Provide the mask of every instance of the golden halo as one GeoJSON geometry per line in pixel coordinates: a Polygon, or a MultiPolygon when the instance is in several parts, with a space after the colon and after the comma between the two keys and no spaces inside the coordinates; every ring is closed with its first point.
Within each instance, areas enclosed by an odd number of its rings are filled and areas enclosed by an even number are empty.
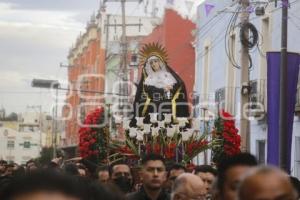
{"type": "Polygon", "coordinates": [[[151,43],[149,44],[145,44],[142,48],[139,53],[140,58],[140,62],[143,66],[146,63],[148,58],[152,56],[156,56],[160,58],[163,62],[167,63],[168,56],[166,51],[164,47],[161,45],[157,43],[151,43]]]}

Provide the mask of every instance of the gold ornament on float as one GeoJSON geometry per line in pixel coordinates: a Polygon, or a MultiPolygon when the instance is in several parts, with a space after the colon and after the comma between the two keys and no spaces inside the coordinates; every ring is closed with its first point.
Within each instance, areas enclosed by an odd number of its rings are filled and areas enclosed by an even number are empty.
{"type": "Polygon", "coordinates": [[[145,44],[142,48],[139,53],[140,59],[140,64],[144,65],[151,56],[156,56],[161,59],[162,62],[167,63],[168,57],[167,53],[164,47],[158,43],[152,43],[148,44],[145,44]]]}

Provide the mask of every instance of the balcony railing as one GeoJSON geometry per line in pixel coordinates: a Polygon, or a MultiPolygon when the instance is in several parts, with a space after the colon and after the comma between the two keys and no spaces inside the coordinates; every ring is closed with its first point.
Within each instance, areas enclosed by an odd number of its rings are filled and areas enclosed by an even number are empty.
{"type": "Polygon", "coordinates": [[[213,93],[209,94],[205,93],[197,94],[195,93],[193,96],[192,100],[193,108],[193,117],[196,117],[201,116],[201,113],[203,109],[215,110],[215,98],[213,93]]]}
{"type": "MultiPolygon", "coordinates": [[[[193,104],[195,105],[200,104],[209,109],[213,109],[217,111],[219,109],[223,109],[229,112],[234,115],[238,114],[237,112],[240,105],[240,93],[241,88],[237,87],[223,87],[218,89],[212,94],[198,94],[194,96],[193,104]]],[[[258,79],[250,81],[251,88],[249,98],[250,105],[249,106],[250,112],[250,116],[259,117],[266,114],[267,110],[267,89],[266,80],[262,79],[258,79]]],[[[299,110],[300,112],[300,104],[299,91],[298,94],[299,110]]]]}
{"type": "Polygon", "coordinates": [[[240,89],[239,87],[222,87],[224,88],[220,88],[215,91],[215,101],[217,104],[219,110],[223,109],[228,112],[232,114],[232,115],[236,115],[237,114],[238,106],[238,96],[240,89]]]}
{"type": "Polygon", "coordinates": [[[203,94],[195,95],[193,104],[196,105],[200,105],[200,107],[198,106],[197,108],[199,113],[199,109],[207,109],[216,113],[220,110],[225,110],[229,112],[234,115],[236,114],[237,108],[237,95],[239,91],[239,87],[224,87],[216,89],[214,93],[207,94],[203,94]]]}
{"type": "Polygon", "coordinates": [[[250,90],[250,115],[255,116],[261,116],[261,114],[266,114],[267,108],[267,102],[266,97],[267,97],[266,93],[267,91],[267,87],[266,80],[262,79],[256,79],[258,80],[254,80],[250,81],[250,85],[251,89],[250,90]]]}

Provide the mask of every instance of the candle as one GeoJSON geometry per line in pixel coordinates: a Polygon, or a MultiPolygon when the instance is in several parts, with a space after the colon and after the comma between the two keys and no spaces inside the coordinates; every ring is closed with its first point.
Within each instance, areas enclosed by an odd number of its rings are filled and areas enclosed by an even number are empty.
{"type": "Polygon", "coordinates": [[[144,132],[145,134],[149,134],[151,131],[151,124],[144,124],[144,132]]]}
{"type": "Polygon", "coordinates": [[[152,123],[156,123],[157,121],[157,119],[158,113],[149,113],[150,117],[150,122],[152,123]]]}
{"type": "Polygon", "coordinates": [[[169,124],[170,123],[171,123],[172,114],[162,114],[164,115],[164,119],[165,123],[169,124]]]}
{"type": "Polygon", "coordinates": [[[135,117],[136,121],[137,121],[136,124],[137,126],[142,127],[143,127],[144,123],[143,124],[144,117],[135,117]]]}
{"type": "Polygon", "coordinates": [[[175,127],[167,127],[167,137],[173,137],[175,133],[176,129],[175,127]]]}
{"type": "Polygon", "coordinates": [[[132,122],[128,119],[124,119],[123,122],[123,129],[128,130],[130,127],[130,122],[132,122]]]}
{"type": "Polygon", "coordinates": [[[179,127],[181,127],[181,128],[186,126],[187,121],[188,122],[187,118],[183,117],[178,117],[177,119],[179,123],[179,127]]]}
{"type": "Polygon", "coordinates": [[[129,130],[129,137],[132,138],[136,137],[137,133],[137,129],[135,128],[129,128],[130,132],[129,130]]]}
{"type": "Polygon", "coordinates": [[[151,128],[152,130],[152,135],[153,137],[157,137],[159,134],[159,132],[160,128],[158,127],[153,127],[151,128]]]}

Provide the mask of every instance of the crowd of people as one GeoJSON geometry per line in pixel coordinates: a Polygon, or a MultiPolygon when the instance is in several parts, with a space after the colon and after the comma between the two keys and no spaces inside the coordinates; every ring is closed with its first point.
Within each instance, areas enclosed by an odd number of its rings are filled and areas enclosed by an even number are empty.
{"type": "Polygon", "coordinates": [[[148,154],[142,159],[139,169],[133,168],[126,164],[126,162],[118,162],[106,167],[97,167],[92,163],[87,160],[78,158],[70,161],[72,162],[62,162],[60,158],[55,159],[50,163],[45,166],[39,166],[32,160],[27,162],[23,167],[16,164],[10,164],[3,160],[0,161],[0,199],[3,200],[204,200],[208,199],[217,200],[300,200],[300,183],[298,179],[290,176],[283,171],[275,167],[258,165],[256,159],[253,155],[246,153],[241,153],[231,157],[224,158],[218,163],[217,168],[209,165],[204,165],[196,166],[192,169],[188,169],[179,163],[167,164],[162,156],[155,154],[148,154]]]}

